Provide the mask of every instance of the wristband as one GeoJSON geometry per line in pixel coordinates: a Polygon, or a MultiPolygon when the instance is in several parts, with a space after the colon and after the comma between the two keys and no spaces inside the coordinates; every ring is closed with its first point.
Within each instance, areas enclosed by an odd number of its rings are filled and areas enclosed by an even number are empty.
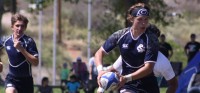
{"type": "Polygon", "coordinates": [[[126,79],[126,83],[132,81],[132,75],[130,74],[126,75],[123,77],[126,79]]]}
{"type": "Polygon", "coordinates": [[[97,66],[97,71],[99,72],[103,70],[103,66],[102,65],[98,65],[100,66],[97,66]]]}
{"type": "Polygon", "coordinates": [[[105,90],[101,87],[100,86],[97,90],[97,92],[103,93],[105,90]]]}

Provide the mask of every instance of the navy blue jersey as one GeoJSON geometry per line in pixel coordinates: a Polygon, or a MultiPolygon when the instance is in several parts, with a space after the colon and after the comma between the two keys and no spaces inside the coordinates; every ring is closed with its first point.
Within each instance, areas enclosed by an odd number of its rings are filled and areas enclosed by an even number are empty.
{"type": "MultiPolygon", "coordinates": [[[[3,40],[3,45],[6,50],[8,56],[9,62],[9,73],[7,73],[13,75],[11,76],[20,77],[28,77],[32,76],[31,65],[22,53],[14,47],[13,36],[12,34],[11,36],[4,41],[3,40]]],[[[19,40],[21,44],[21,46],[23,46],[26,50],[28,52],[36,57],[38,57],[38,53],[36,45],[34,40],[30,37],[26,35],[23,35],[19,40]]]]}
{"type": "Polygon", "coordinates": [[[158,48],[158,43],[153,43],[158,41],[156,37],[152,37],[152,35],[145,33],[144,33],[140,36],[138,38],[134,39],[130,30],[130,28],[126,28],[122,30],[120,30],[111,35],[106,41],[103,46],[102,46],[105,51],[106,52],[108,53],[109,52],[114,48],[117,46],[119,47],[121,55],[122,55],[123,61],[124,62],[128,65],[134,68],[139,68],[143,66],[144,65],[144,61],[148,62],[149,61],[155,61],[157,60],[158,48]]]}
{"type": "MultiPolygon", "coordinates": [[[[156,62],[158,53],[159,46],[158,45],[158,38],[153,34],[149,32],[149,31],[142,34],[139,37],[135,38],[134,39],[130,29],[131,28],[125,28],[114,33],[110,36],[102,46],[105,52],[107,53],[117,46],[118,46],[122,57],[122,75],[126,75],[134,72],[143,66],[144,66],[144,62],[156,62]]],[[[148,76],[138,80],[135,80],[126,84],[122,87],[129,89],[130,88],[131,90],[138,91],[142,90],[143,92],[145,91],[148,93],[150,93],[151,90],[146,89],[146,87],[153,86],[155,86],[155,90],[153,93],[157,93],[158,92],[154,92],[157,90],[157,83],[156,79],[152,73],[148,76]],[[150,82],[151,82],[151,84],[147,84],[150,82]],[[152,83],[153,82],[155,83],[152,83]]]]}

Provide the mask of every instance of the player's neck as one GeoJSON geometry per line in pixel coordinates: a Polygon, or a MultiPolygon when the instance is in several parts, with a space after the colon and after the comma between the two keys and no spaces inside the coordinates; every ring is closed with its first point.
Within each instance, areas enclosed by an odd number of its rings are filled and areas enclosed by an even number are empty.
{"type": "Polygon", "coordinates": [[[19,40],[20,38],[20,36],[15,36],[14,34],[13,39],[15,40],[19,40]]]}
{"type": "Polygon", "coordinates": [[[17,34],[19,35],[13,34],[13,38],[14,40],[18,40],[24,35],[22,34],[17,34]]]}
{"type": "Polygon", "coordinates": [[[144,31],[137,29],[132,28],[131,31],[132,34],[134,38],[136,38],[142,34],[144,33],[144,31]]]}

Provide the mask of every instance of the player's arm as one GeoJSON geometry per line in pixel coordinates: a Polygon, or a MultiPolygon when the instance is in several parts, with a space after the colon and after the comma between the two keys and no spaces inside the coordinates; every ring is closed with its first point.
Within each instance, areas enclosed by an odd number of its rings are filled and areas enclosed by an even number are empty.
{"type": "Polygon", "coordinates": [[[144,66],[139,69],[131,74],[132,78],[132,80],[134,80],[142,78],[152,73],[154,66],[155,62],[151,61],[153,62],[145,62],[144,66]]]}
{"type": "Polygon", "coordinates": [[[38,58],[33,55],[32,55],[29,53],[23,48],[19,51],[25,56],[25,57],[32,65],[37,66],[39,62],[38,58]]]}
{"type": "Polygon", "coordinates": [[[188,43],[187,43],[184,48],[184,51],[187,56],[189,52],[188,49],[188,43]]]}
{"type": "Polygon", "coordinates": [[[130,74],[123,76],[123,77],[124,79],[121,79],[123,80],[125,79],[126,82],[127,82],[138,79],[142,78],[152,73],[153,71],[153,69],[157,59],[159,46],[158,39],[155,35],[151,34],[150,33],[148,37],[149,39],[147,45],[147,49],[146,53],[144,57],[144,66],[143,66],[134,72],[130,74]]]}
{"type": "Polygon", "coordinates": [[[92,80],[92,67],[91,60],[89,60],[89,80],[92,80]]]}
{"type": "Polygon", "coordinates": [[[102,47],[100,48],[99,49],[95,54],[95,63],[97,67],[98,73],[103,70],[103,57],[105,54],[105,53],[102,47]]]}
{"type": "Polygon", "coordinates": [[[143,67],[142,67],[136,71],[130,74],[123,76],[120,77],[120,82],[118,86],[118,89],[123,86],[126,82],[128,82],[142,78],[152,73],[154,65],[154,63],[152,62],[146,62],[143,67]]]}
{"type": "Polygon", "coordinates": [[[20,41],[14,41],[14,47],[20,51],[25,57],[32,65],[37,66],[39,62],[38,58],[26,51],[26,49],[23,49],[25,48],[21,46],[20,41]]]}
{"type": "Polygon", "coordinates": [[[167,92],[165,93],[175,93],[178,86],[178,82],[172,67],[169,60],[167,60],[169,59],[165,57],[167,56],[164,56],[160,51],[158,54],[157,62],[155,67],[157,68],[155,69],[154,68],[154,72],[156,70],[156,72],[159,72],[161,75],[162,76],[164,77],[168,84],[167,92]]]}
{"type": "Polygon", "coordinates": [[[112,65],[107,67],[103,67],[103,57],[105,54],[105,53],[102,47],[96,52],[95,57],[95,63],[97,67],[98,73],[100,73],[102,71],[107,72],[111,71],[112,72],[117,72],[115,69],[115,67],[114,69],[112,65]]]}
{"type": "Polygon", "coordinates": [[[166,82],[168,82],[168,87],[166,93],[175,93],[178,86],[177,78],[175,77],[174,77],[166,82]]]}
{"type": "Polygon", "coordinates": [[[109,37],[102,46],[95,54],[95,63],[97,67],[98,74],[97,81],[98,79],[98,83],[100,86],[101,87],[100,83],[99,82],[101,76],[105,73],[107,72],[105,71],[103,71],[103,59],[104,55],[108,53],[118,45],[118,41],[121,36],[127,31],[129,30],[125,29],[122,29],[124,30],[120,30],[114,33],[110,36],[109,37]]]}
{"type": "Polygon", "coordinates": [[[92,80],[92,66],[89,66],[89,80],[92,80]]]}
{"type": "Polygon", "coordinates": [[[113,70],[111,69],[112,67],[113,66],[109,67],[103,67],[103,58],[106,53],[103,48],[104,47],[100,47],[99,49],[95,54],[95,63],[97,68],[98,74],[102,71],[104,70],[104,73],[106,71],[107,72],[113,70]]]}
{"type": "Polygon", "coordinates": [[[100,81],[100,77],[105,73],[107,72],[105,71],[103,71],[103,57],[105,54],[103,48],[102,47],[100,48],[99,49],[95,54],[95,62],[97,69],[98,73],[97,82],[100,87],[101,87],[100,81]]]}
{"type": "MultiPolygon", "coordinates": [[[[143,67],[137,70],[137,71],[127,75],[123,76],[120,78],[120,82],[121,82],[118,88],[119,88],[124,85],[125,82],[127,82],[138,79],[142,78],[146,76],[151,73],[152,73],[154,65],[154,64],[153,60],[152,62],[146,62],[143,67]]],[[[113,68],[119,72],[121,72],[122,66],[121,68],[122,64],[122,57],[120,56],[115,62],[113,65],[113,68]]]]}
{"type": "Polygon", "coordinates": [[[108,69],[106,66],[106,71],[104,66],[103,68],[103,58],[104,56],[107,52],[106,53],[103,47],[98,48],[100,49],[95,53],[95,63],[97,68],[98,74],[98,80],[99,80],[101,76],[105,73],[110,71],[114,72],[113,68],[112,70],[112,65],[111,68],[108,69]]]}

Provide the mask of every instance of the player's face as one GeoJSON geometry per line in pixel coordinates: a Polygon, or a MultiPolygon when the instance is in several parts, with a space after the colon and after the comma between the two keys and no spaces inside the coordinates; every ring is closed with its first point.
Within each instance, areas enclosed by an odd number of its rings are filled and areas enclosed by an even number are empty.
{"type": "Polygon", "coordinates": [[[133,23],[134,28],[140,31],[144,31],[147,27],[149,23],[148,22],[148,16],[137,16],[139,17],[135,17],[133,23]]]}
{"type": "Polygon", "coordinates": [[[23,21],[16,21],[11,27],[15,36],[18,37],[19,37],[24,34],[25,28],[26,30],[26,27],[23,21]]]}
{"type": "Polygon", "coordinates": [[[195,41],[195,37],[191,37],[191,41],[195,41]]]}

